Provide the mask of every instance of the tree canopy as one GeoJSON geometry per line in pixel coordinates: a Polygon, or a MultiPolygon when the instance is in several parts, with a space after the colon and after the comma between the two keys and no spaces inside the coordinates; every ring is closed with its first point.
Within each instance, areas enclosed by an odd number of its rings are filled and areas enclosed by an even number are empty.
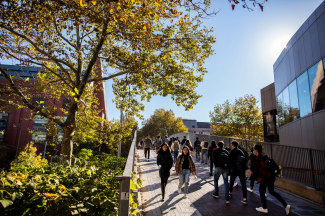
{"type": "Polygon", "coordinates": [[[232,103],[227,100],[222,104],[217,104],[214,108],[210,113],[212,135],[235,137],[243,139],[262,141],[264,140],[263,127],[263,117],[256,98],[252,95],[245,95],[244,97],[240,97],[232,103]]]}
{"type": "Polygon", "coordinates": [[[172,110],[156,109],[153,115],[148,119],[147,119],[143,122],[143,126],[140,130],[138,134],[138,139],[140,139],[144,138],[148,135],[153,139],[154,139],[158,136],[164,137],[166,134],[167,136],[166,131],[169,136],[180,132],[187,132],[187,128],[186,127],[183,123],[181,118],[176,118],[172,110]]]}

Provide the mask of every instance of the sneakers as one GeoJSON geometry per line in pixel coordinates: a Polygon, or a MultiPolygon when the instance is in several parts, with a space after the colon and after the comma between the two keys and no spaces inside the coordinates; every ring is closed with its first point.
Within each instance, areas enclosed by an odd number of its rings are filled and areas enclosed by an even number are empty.
{"type": "Polygon", "coordinates": [[[287,205],[285,209],[287,215],[289,215],[291,211],[291,206],[289,205],[287,205]]]}
{"type": "Polygon", "coordinates": [[[267,194],[265,192],[265,198],[267,198],[267,194]]]}
{"type": "Polygon", "coordinates": [[[162,197],[161,202],[164,202],[164,198],[163,199],[162,197]]]}
{"type": "Polygon", "coordinates": [[[200,162],[203,164],[204,162],[205,161],[200,162]]]}
{"type": "Polygon", "coordinates": [[[184,194],[184,198],[187,198],[187,194],[185,192],[184,194]]]}
{"type": "Polygon", "coordinates": [[[249,188],[247,188],[247,192],[248,191],[252,193],[253,191],[253,189],[249,188]]]}
{"type": "Polygon", "coordinates": [[[228,205],[230,203],[229,199],[227,199],[225,200],[228,205]]]}
{"type": "Polygon", "coordinates": [[[180,195],[181,191],[181,188],[178,188],[178,192],[180,195]]]}
{"type": "Polygon", "coordinates": [[[256,208],[256,211],[264,213],[268,213],[268,209],[264,209],[263,207],[258,207],[260,208],[256,208]]]}
{"type": "Polygon", "coordinates": [[[232,197],[232,193],[229,193],[229,197],[231,198],[232,197]]]}
{"type": "Polygon", "coordinates": [[[236,182],[235,182],[234,183],[233,187],[235,187],[239,184],[236,182]]]}
{"type": "Polygon", "coordinates": [[[247,200],[242,200],[241,202],[246,205],[247,205],[247,200]]]}
{"type": "Polygon", "coordinates": [[[210,171],[210,176],[212,176],[212,173],[210,171]]]}
{"type": "Polygon", "coordinates": [[[213,193],[213,197],[218,198],[219,198],[219,195],[215,193],[213,193]]]}
{"type": "Polygon", "coordinates": [[[147,162],[149,162],[149,159],[147,159],[147,162]]]}

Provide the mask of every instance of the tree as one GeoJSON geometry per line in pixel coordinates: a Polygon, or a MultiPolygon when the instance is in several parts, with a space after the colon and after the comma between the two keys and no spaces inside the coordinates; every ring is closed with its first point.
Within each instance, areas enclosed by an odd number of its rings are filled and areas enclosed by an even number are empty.
{"type": "Polygon", "coordinates": [[[0,58],[18,60],[24,66],[39,66],[43,69],[34,78],[34,85],[24,85],[20,77],[11,76],[0,67],[0,72],[7,79],[7,84],[1,86],[1,102],[15,108],[29,108],[31,112],[52,120],[61,127],[64,132],[61,151],[69,161],[72,153],[73,139],[77,125],[76,119],[78,112],[87,106],[87,99],[84,95],[93,82],[102,82],[110,79],[114,80],[114,90],[116,107],[130,116],[135,115],[139,116],[144,107],[141,101],[145,100],[150,101],[151,97],[157,95],[166,96],[170,95],[177,105],[183,105],[187,111],[193,107],[201,96],[195,90],[199,82],[203,82],[203,75],[208,72],[203,66],[206,58],[213,54],[212,45],[216,39],[211,35],[212,30],[201,25],[200,19],[217,13],[207,13],[211,1],[175,0],[79,0],[73,1],[51,0],[47,1],[41,0],[31,1],[9,0],[0,2],[0,58]],[[68,96],[72,99],[69,108],[65,113],[66,119],[55,118],[57,110],[52,107],[44,107],[29,100],[35,94],[45,98],[56,100],[68,96]],[[102,59],[105,68],[111,67],[117,71],[102,78],[96,77],[95,71],[99,68],[95,64],[98,58],[102,59]],[[182,12],[197,11],[197,16],[190,18],[187,13],[182,12]]]}
{"type": "Polygon", "coordinates": [[[257,99],[252,95],[245,95],[244,97],[240,97],[231,103],[227,100],[225,103],[220,105],[218,104],[214,107],[214,111],[210,113],[212,133],[213,135],[237,137],[243,139],[263,141],[263,117],[259,107],[257,99]]]}
{"type": "Polygon", "coordinates": [[[143,126],[140,130],[138,134],[138,140],[142,139],[148,135],[152,138],[156,138],[158,136],[162,136],[166,135],[166,131],[163,129],[166,129],[168,134],[169,135],[170,135],[181,132],[187,132],[187,128],[186,127],[183,123],[181,118],[176,118],[172,110],[156,109],[153,115],[148,119],[147,119],[143,122],[143,126]]]}

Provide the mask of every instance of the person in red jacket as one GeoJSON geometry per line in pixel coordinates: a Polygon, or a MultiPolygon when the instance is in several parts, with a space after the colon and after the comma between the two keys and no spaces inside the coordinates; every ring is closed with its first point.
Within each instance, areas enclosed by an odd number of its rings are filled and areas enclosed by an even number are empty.
{"type": "Polygon", "coordinates": [[[254,150],[254,152],[257,156],[257,166],[259,170],[258,183],[260,183],[259,190],[260,196],[262,203],[262,207],[256,208],[257,211],[264,213],[268,213],[265,194],[266,188],[267,187],[270,194],[279,200],[285,208],[285,209],[287,216],[291,211],[291,206],[287,204],[285,200],[277,193],[274,191],[274,187],[275,177],[272,173],[267,170],[266,163],[262,154],[262,146],[260,145],[255,145],[254,150]]]}

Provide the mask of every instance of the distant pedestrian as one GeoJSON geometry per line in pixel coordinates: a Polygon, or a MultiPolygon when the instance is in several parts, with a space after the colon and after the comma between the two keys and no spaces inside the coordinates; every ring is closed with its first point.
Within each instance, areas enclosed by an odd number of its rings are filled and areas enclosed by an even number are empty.
{"type": "Polygon", "coordinates": [[[274,190],[275,175],[268,170],[267,167],[267,160],[266,162],[267,156],[262,156],[262,146],[260,145],[255,145],[254,150],[254,151],[257,156],[257,166],[259,170],[258,183],[260,183],[259,190],[260,196],[262,203],[262,207],[256,208],[257,211],[265,213],[268,213],[265,194],[266,188],[268,188],[269,193],[281,202],[285,209],[287,215],[289,215],[291,211],[291,206],[287,204],[285,200],[277,193],[274,190]]]}
{"type": "Polygon", "coordinates": [[[201,144],[202,154],[202,163],[204,163],[204,154],[205,156],[205,164],[207,164],[208,154],[208,146],[209,148],[208,141],[207,143],[203,137],[202,140],[201,144]]]}
{"type": "Polygon", "coordinates": [[[253,192],[254,182],[255,181],[259,180],[258,179],[259,174],[259,170],[257,166],[257,157],[254,151],[254,147],[252,147],[251,152],[250,159],[251,163],[250,170],[251,173],[250,178],[250,188],[248,188],[246,189],[250,192],[253,192]]]}
{"type": "Polygon", "coordinates": [[[190,151],[193,151],[192,145],[190,141],[191,140],[186,140],[184,145],[187,145],[188,146],[190,151]]]}
{"type": "Polygon", "coordinates": [[[144,146],[145,156],[145,160],[146,158],[148,162],[149,161],[150,155],[150,148],[152,144],[152,140],[151,142],[150,137],[148,134],[146,138],[144,141],[144,146]],[[147,156],[148,154],[148,158],[147,156]]]}
{"type": "Polygon", "coordinates": [[[174,137],[173,137],[169,140],[168,144],[170,148],[172,145],[172,144],[176,138],[174,137]]]}
{"type": "Polygon", "coordinates": [[[140,150],[141,146],[141,144],[142,143],[138,142],[138,150],[140,150]]]}
{"type": "Polygon", "coordinates": [[[160,136],[158,136],[155,141],[155,150],[158,152],[160,150],[161,146],[163,143],[162,138],[161,140],[160,136]]]}
{"type": "Polygon", "coordinates": [[[214,175],[212,174],[213,172],[213,151],[217,149],[217,146],[215,141],[213,140],[210,147],[208,149],[208,158],[210,161],[210,176],[214,175]]]}
{"type": "Polygon", "coordinates": [[[174,140],[172,144],[171,149],[173,153],[174,161],[173,159],[174,164],[176,164],[179,152],[179,144],[178,139],[177,141],[175,137],[174,140]]]}
{"type": "Polygon", "coordinates": [[[186,136],[184,136],[182,141],[181,142],[182,147],[183,147],[187,139],[186,140],[186,136]]]}
{"type": "Polygon", "coordinates": [[[161,145],[161,149],[158,152],[157,159],[157,163],[159,171],[159,175],[161,179],[161,186],[162,200],[160,201],[164,201],[165,195],[165,189],[168,182],[168,179],[170,175],[170,169],[172,168],[173,162],[172,156],[170,152],[170,150],[168,144],[164,143],[161,145]]]}
{"type": "Polygon", "coordinates": [[[189,177],[191,173],[195,175],[196,175],[196,170],[194,162],[189,152],[190,152],[188,147],[185,145],[182,150],[182,154],[178,157],[175,168],[177,176],[178,174],[179,176],[179,180],[178,193],[181,193],[181,189],[183,185],[184,184],[185,184],[184,189],[184,198],[187,198],[187,196],[189,185],[190,178],[189,177]]]}
{"type": "Polygon", "coordinates": [[[198,137],[196,137],[196,141],[194,143],[194,148],[196,152],[196,161],[200,161],[201,146],[201,142],[200,142],[198,137]]]}
{"type": "Polygon", "coordinates": [[[222,175],[224,182],[225,193],[225,197],[226,203],[229,203],[229,187],[228,180],[229,166],[228,168],[229,160],[228,162],[229,157],[229,153],[226,149],[222,148],[224,147],[224,143],[225,142],[221,141],[217,143],[217,149],[213,151],[212,158],[213,156],[213,162],[215,166],[214,180],[214,184],[215,190],[213,194],[214,197],[219,198],[218,186],[218,182],[220,175],[222,175]]]}
{"type": "Polygon", "coordinates": [[[140,142],[142,148],[144,145],[144,139],[143,140],[142,138],[140,142]]]}
{"type": "Polygon", "coordinates": [[[163,140],[163,143],[165,143],[169,144],[169,140],[167,136],[166,134],[163,140]]]}
{"type": "Polygon", "coordinates": [[[241,201],[243,204],[247,204],[247,193],[246,180],[245,175],[247,167],[247,163],[248,153],[243,149],[238,147],[238,142],[236,141],[232,141],[232,151],[230,152],[229,159],[229,164],[231,171],[230,183],[229,196],[232,197],[232,194],[234,182],[236,177],[239,176],[243,192],[243,200],[241,201]]]}

